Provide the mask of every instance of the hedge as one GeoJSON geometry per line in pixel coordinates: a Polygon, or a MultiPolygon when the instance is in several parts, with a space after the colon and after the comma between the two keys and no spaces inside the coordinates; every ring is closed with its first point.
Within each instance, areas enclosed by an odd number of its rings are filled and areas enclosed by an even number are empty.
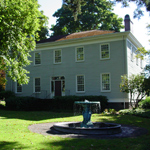
{"type": "Polygon", "coordinates": [[[11,91],[1,91],[0,94],[0,100],[8,99],[10,97],[15,97],[15,93],[11,91]]]}
{"type": "Polygon", "coordinates": [[[32,111],[49,111],[66,112],[73,112],[74,102],[77,101],[83,101],[86,99],[90,101],[99,101],[101,105],[101,111],[103,111],[107,106],[107,104],[108,100],[106,96],[61,96],[57,97],[54,97],[54,99],[39,99],[32,97],[10,97],[4,101],[6,101],[6,108],[8,109],[15,110],[32,111]]]}

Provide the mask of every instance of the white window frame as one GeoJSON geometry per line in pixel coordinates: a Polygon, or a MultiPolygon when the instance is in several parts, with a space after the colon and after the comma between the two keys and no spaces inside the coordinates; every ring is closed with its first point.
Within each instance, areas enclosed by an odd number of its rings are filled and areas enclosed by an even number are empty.
{"type": "Polygon", "coordinates": [[[136,57],[136,65],[139,66],[139,58],[136,57]]]}
{"type": "Polygon", "coordinates": [[[76,47],[75,52],[75,61],[78,62],[83,62],[85,60],[85,56],[84,47],[82,46],[78,47],[76,47]],[[82,60],[78,60],[78,55],[77,57],[78,53],[79,52],[77,52],[79,48],[82,48],[83,50],[83,59],[82,60]]]}
{"type": "Polygon", "coordinates": [[[76,75],[76,93],[84,93],[85,91],[85,75],[81,74],[83,75],[76,75]],[[78,84],[78,78],[79,76],[83,76],[84,78],[84,83],[82,84],[78,84]],[[78,91],[78,85],[83,85],[84,86],[84,90],[82,91],[78,91]]]}
{"type": "Polygon", "coordinates": [[[34,86],[34,93],[41,93],[41,78],[40,77],[35,77],[34,80],[33,84],[34,82],[33,88],[34,86]],[[40,83],[39,88],[40,86],[40,91],[36,92],[35,87],[36,89],[35,80],[36,79],[40,79],[40,83]]]}
{"type": "Polygon", "coordinates": [[[34,55],[34,65],[41,65],[41,53],[42,52],[35,52],[34,55]],[[37,53],[39,53],[40,55],[40,59],[39,57],[40,63],[38,64],[36,64],[36,56],[35,58],[36,54],[37,53]]]}
{"type": "Polygon", "coordinates": [[[142,70],[143,68],[143,61],[144,60],[140,59],[140,66],[142,70]]]}
{"type": "Polygon", "coordinates": [[[17,83],[16,81],[16,93],[23,93],[22,92],[23,88],[22,87],[22,85],[18,85],[18,81],[17,83]],[[21,87],[21,91],[19,92],[18,90],[18,86],[20,86],[21,87]]]}
{"type": "Polygon", "coordinates": [[[101,92],[111,92],[111,74],[109,73],[101,73],[100,78],[101,88],[101,92]],[[109,75],[109,84],[108,82],[109,86],[110,89],[106,90],[103,89],[103,77],[102,76],[106,74],[109,75]]]}
{"type": "Polygon", "coordinates": [[[100,44],[100,60],[106,60],[110,59],[110,44],[108,43],[103,43],[105,44],[100,44]],[[102,46],[104,45],[108,45],[108,47],[109,57],[107,58],[102,58],[102,46]]]}
{"type": "Polygon", "coordinates": [[[54,50],[53,53],[53,59],[54,57],[53,61],[54,59],[54,64],[61,64],[62,62],[62,50],[60,49],[56,49],[58,50],[54,50]],[[55,56],[56,53],[54,52],[59,51],[61,52],[61,55],[59,56],[61,59],[61,61],[60,62],[56,62],[56,54],[55,56]]]}

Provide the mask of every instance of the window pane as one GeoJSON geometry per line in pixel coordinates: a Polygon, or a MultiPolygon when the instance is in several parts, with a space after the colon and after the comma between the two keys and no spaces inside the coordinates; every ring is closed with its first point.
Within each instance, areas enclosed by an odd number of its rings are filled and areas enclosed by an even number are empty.
{"type": "Polygon", "coordinates": [[[41,58],[40,53],[35,53],[35,64],[41,64],[41,59],[40,56],[41,58]]]}
{"type": "Polygon", "coordinates": [[[102,90],[110,90],[110,75],[108,74],[102,74],[102,90]]]}
{"type": "Polygon", "coordinates": [[[84,76],[77,76],[77,91],[84,91],[84,76]]]}
{"type": "Polygon", "coordinates": [[[78,85],[78,91],[84,91],[84,85],[78,85]]]}
{"type": "Polygon", "coordinates": [[[22,92],[22,84],[21,86],[18,82],[17,84],[17,92],[22,92]]]}
{"type": "Polygon", "coordinates": [[[101,58],[109,58],[109,45],[107,44],[105,45],[101,45],[101,58]]]}
{"type": "Polygon", "coordinates": [[[77,61],[85,60],[84,59],[84,54],[83,47],[79,48],[77,48],[77,61]]]}
{"type": "Polygon", "coordinates": [[[35,78],[35,92],[40,92],[41,91],[40,84],[40,78],[35,78]]]}
{"type": "Polygon", "coordinates": [[[56,50],[55,53],[55,63],[60,63],[61,61],[61,50],[56,50]]]}

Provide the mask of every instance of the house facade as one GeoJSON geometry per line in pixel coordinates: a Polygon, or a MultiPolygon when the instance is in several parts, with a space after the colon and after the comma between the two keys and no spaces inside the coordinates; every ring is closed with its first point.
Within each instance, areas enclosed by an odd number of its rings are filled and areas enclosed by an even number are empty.
{"type": "Polygon", "coordinates": [[[6,90],[10,90],[15,92],[19,96],[33,96],[46,99],[52,98],[55,96],[63,96],[74,95],[78,96],[87,95],[104,95],[109,99],[109,103],[112,108],[116,108],[116,106],[120,108],[127,108],[129,103],[129,99],[128,94],[120,92],[120,88],[119,85],[121,81],[121,75],[128,74],[126,75],[142,73],[143,67],[143,63],[140,59],[135,57],[137,48],[142,46],[138,40],[134,36],[128,28],[127,31],[123,32],[103,31],[98,30],[94,30],[76,33],[64,36],[52,37],[46,40],[38,42],[35,50],[31,52],[31,56],[30,60],[32,61],[31,65],[26,68],[30,73],[29,75],[30,79],[28,85],[21,86],[13,81],[8,80],[6,90]]]}

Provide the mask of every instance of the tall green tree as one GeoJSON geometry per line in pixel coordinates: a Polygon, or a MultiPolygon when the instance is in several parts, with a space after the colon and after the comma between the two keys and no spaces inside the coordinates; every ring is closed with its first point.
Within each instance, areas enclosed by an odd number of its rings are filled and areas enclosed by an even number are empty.
{"type": "Polygon", "coordinates": [[[0,0],[0,70],[1,70],[5,71],[10,78],[15,81],[18,81],[19,84],[24,84],[28,83],[29,79],[30,78],[26,75],[29,73],[25,68],[26,66],[30,64],[30,62],[28,58],[30,57],[29,52],[35,48],[35,41],[38,35],[37,31],[40,30],[39,15],[40,17],[41,13],[38,9],[39,6],[37,0],[0,0]]]}
{"type": "Polygon", "coordinates": [[[81,15],[78,15],[78,18],[75,22],[72,11],[68,8],[67,7],[63,7],[57,11],[52,15],[55,17],[57,17],[56,25],[53,25],[51,29],[54,33],[54,35],[70,34],[71,33],[82,31],[92,30],[96,29],[105,30],[109,30],[120,31],[121,28],[123,28],[122,22],[123,20],[122,18],[118,18],[118,16],[112,12],[113,8],[113,4],[105,0],[100,0],[102,1],[96,0],[93,1],[95,2],[91,2],[91,0],[87,0],[83,6],[81,8],[81,15]]]}
{"type": "MultiPolygon", "coordinates": [[[[150,1],[148,0],[113,0],[110,2],[114,3],[118,2],[122,2],[123,6],[125,7],[129,6],[130,1],[131,2],[135,2],[137,6],[137,8],[134,12],[134,16],[140,18],[143,14],[143,10],[142,12],[141,7],[144,7],[142,6],[146,7],[147,11],[150,11],[150,1]]],[[[80,9],[81,11],[81,6],[85,5],[85,2],[88,0],[63,0],[63,3],[64,7],[68,7],[68,9],[70,9],[73,13],[74,18],[75,16],[75,21],[77,17],[81,12],[80,9]]],[[[93,3],[94,3],[95,0],[89,0],[93,3]]]]}

